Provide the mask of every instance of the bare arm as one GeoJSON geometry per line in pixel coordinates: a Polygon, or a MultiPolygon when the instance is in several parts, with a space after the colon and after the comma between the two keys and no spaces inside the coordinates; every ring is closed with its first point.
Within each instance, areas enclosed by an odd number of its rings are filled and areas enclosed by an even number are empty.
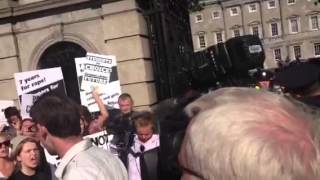
{"type": "Polygon", "coordinates": [[[106,123],[108,119],[109,115],[109,114],[104,104],[103,103],[103,102],[99,96],[99,93],[97,88],[95,88],[92,93],[92,95],[99,108],[100,112],[100,114],[97,119],[98,122],[100,127],[103,127],[106,123]]]}

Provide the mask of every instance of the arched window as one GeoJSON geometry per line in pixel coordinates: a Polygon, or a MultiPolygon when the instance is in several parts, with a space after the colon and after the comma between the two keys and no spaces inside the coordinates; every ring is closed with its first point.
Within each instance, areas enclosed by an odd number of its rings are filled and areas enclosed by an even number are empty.
{"type": "Polygon", "coordinates": [[[74,99],[76,102],[80,103],[80,96],[77,78],[75,63],[74,59],[77,57],[85,57],[86,55],[86,50],[79,45],[72,42],[69,42],[63,41],[54,44],[47,48],[43,53],[40,58],[38,65],[37,64],[38,69],[41,69],[57,67],[61,67],[64,78],[65,85],[67,94],[70,98],[74,99]]]}

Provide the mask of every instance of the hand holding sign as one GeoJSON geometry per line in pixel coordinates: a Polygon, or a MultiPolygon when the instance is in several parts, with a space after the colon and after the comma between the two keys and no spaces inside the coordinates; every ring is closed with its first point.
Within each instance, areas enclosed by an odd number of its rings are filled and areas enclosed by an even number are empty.
{"type": "Polygon", "coordinates": [[[90,112],[95,112],[99,110],[99,108],[93,100],[95,99],[92,93],[92,87],[98,86],[102,93],[99,94],[101,99],[106,105],[114,108],[118,108],[117,99],[121,92],[120,84],[117,73],[116,60],[115,56],[109,55],[102,55],[90,53],[87,53],[87,56],[84,58],[76,58],[75,60],[76,64],[79,87],[81,88],[80,92],[81,100],[81,104],[87,106],[90,112]]]}
{"type": "Polygon", "coordinates": [[[109,116],[109,114],[102,100],[98,91],[99,88],[97,87],[92,91],[92,95],[99,108],[100,113],[98,117],[91,122],[89,126],[89,133],[91,134],[101,130],[102,129],[104,129],[104,127],[109,116]]]}
{"type": "Polygon", "coordinates": [[[94,88],[92,92],[92,95],[94,99],[95,99],[99,98],[99,94],[100,96],[99,91],[99,87],[97,86],[95,87],[94,88]]]}

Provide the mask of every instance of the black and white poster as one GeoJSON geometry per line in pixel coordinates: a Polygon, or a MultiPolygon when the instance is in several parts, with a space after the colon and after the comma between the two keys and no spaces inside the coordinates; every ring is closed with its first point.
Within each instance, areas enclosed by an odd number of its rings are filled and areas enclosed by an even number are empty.
{"type": "Polygon", "coordinates": [[[82,137],[85,139],[90,139],[93,144],[94,145],[98,147],[102,148],[109,151],[110,149],[110,143],[113,138],[113,135],[108,134],[106,130],[99,132],[82,137]]]}
{"type": "Polygon", "coordinates": [[[80,89],[81,104],[87,106],[90,112],[94,112],[99,111],[99,109],[92,96],[92,91],[98,87],[101,99],[103,100],[104,104],[111,108],[118,108],[117,101],[118,97],[121,93],[120,83],[118,77],[116,60],[115,56],[111,55],[104,55],[89,53],[88,52],[86,58],[76,58],[75,62],[77,70],[78,81],[80,89]]]}
{"type": "Polygon", "coordinates": [[[35,101],[43,94],[49,92],[54,91],[60,94],[66,94],[64,81],[62,72],[60,67],[55,68],[45,69],[15,73],[14,76],[21,109],[21,114],[24,116],[28,116],[30,108],[35,101]]]}

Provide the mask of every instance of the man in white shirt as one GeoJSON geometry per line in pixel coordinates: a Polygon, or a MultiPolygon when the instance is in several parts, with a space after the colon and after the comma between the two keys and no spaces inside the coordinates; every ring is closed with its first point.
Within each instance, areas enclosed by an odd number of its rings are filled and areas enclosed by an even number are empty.
{"type": "Polygon", "coordinates": [[[31,116],[36,123],[37,121],[38,132],[40,141],[50,154],[56,154],[61,157],[61,161],[55,173],[58,178],[64,180],[127,180],[127,173],[124,166],[118,158],[110,153],[97,147],[93,146],[90,140],[83,140],[80,134],[81,131],[80,126],[80,115],[78,105],[68,98],[64,96],[50,94],[46,94],[38,99],[33,106],[31,110],[31,116]]]}
{"type": "Polygon", "coordinates": [[[155,129],[152,112],[147,111],[137,112],[133,117],[134,123],[136,131],[136,136],[135,134],[133,145],[130,147],[128,157],[128,170],[129,180],[155,180],[157,175],[157,162],[158,156],[158,150],[160,142],[159,141],[159,135],[154,133],[154,127],[155,129]],[[148,156],[151,159],[147,159],[148,156]]]}

